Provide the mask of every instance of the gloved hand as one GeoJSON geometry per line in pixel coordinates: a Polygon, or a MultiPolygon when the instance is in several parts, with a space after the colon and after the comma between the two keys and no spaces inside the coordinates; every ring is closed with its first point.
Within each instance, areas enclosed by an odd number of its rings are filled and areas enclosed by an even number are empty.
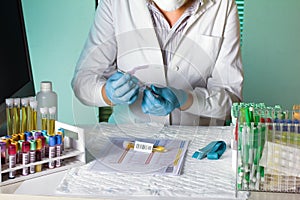
{"type": "Polygon", "coordinates": [[[163,116],[167,115],[172,112],[175,108],[178,108],[185,104],[188,98],[188,94],[185,91],[169,87],[160,88],[153,85],[151,85],[152,92],[148,89],[145,89],[142,104],[142,109],[144,113],[148,114],[152,114],[158,116],[163,116]]]}
{"type": "Polygon", "coordinates": [[[138,83],[138,79],[134,77],[129,74],[124,74],[120,72],[115,72],[107,81],[105,87],[106,94],[109,100],[114,104],[131,104],[135,102],[138,97],[139,89],[138,83]]]}

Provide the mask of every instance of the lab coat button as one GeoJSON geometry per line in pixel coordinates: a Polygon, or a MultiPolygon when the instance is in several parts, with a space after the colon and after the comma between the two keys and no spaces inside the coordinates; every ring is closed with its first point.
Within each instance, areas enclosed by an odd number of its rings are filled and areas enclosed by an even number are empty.
{"type": "Polygon", "coordinates": [[[173,68],[176,72],[177,70],[178,72],[179,68],[178,66],[174,66],[173,68]]]}

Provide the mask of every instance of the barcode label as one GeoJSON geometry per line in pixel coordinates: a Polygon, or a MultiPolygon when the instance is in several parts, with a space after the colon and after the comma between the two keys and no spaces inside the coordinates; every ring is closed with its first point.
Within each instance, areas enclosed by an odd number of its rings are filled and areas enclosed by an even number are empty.
{"type": "Polygon", "coordinates": [[[134,150],[136,151],[148,153],[151,153],[153,148],[153,144],[152,143],[148,143],[144,142],[135,141],[134,150]]]}

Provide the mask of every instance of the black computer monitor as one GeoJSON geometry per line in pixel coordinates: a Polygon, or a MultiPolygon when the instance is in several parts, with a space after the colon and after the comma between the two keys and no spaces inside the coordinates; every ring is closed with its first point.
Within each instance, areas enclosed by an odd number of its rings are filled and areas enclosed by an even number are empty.
{"type": "Polygon", "coordinates": [[[35,96],[35,92],[31,66],[26,35],[21,0],[1,0],[0,3],[0,135],[6,135],[6,126],[5,99],[7,98],[35,96]]]}

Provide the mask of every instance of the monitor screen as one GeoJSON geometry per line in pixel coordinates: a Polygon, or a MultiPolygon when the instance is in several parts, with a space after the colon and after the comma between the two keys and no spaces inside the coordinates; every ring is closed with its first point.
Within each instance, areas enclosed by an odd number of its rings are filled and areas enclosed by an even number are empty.
{"type": "Polygon", "coordinates": [[[1,29],[0,34],[0,67],[1,71],[0,76],[0,131],[0,135],[5,134],[5,126],[6,122],[5,109],[5,99],[8,98],[19,97],[34,96],[35,94],[34,86],[30,62],[23,16],[21,0],[2,0],[0,4],[0,25],[1,29]]]}

